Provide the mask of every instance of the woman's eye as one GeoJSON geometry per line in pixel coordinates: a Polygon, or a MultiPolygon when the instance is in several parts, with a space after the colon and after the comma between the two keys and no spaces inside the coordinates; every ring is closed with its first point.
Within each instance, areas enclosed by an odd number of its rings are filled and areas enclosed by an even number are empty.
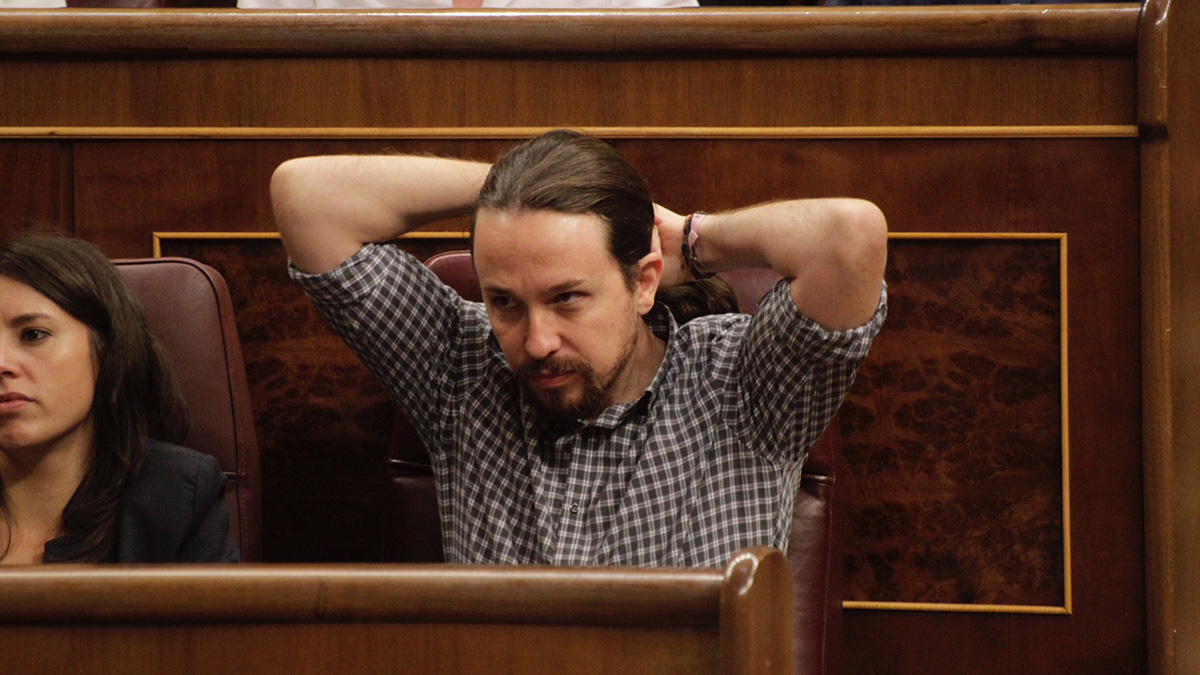
{"type": "Polygon", "coordinates": [[[41,329],[33,328],[27,328],[22,331],[21,336],[22,341],[29,342],[35,342],[43,339],[49,336],[48,332],[41,329]]]}

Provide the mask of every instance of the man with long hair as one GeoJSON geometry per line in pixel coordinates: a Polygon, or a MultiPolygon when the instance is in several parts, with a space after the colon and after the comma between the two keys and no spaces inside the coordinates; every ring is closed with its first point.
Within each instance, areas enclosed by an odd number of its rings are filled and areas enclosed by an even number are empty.
{"type": "Polygon", "coordinates": [[[421,156],[332,156],[290,160],[278,168],[271,183],[276,218],[291,258],[292,273],[329,321],[407,412],[430,452],[435,474],[447,562],[717,566],[742,547],[761,545],[787,548],[793,500],[807,452],[837,409],[885,316],[886,223],[878,208],[866,201],[845,198],[780,201],[725,213],[680,215],[655,204],[644,180],[609,144],[571,131],[553,131],[512,148],[494,164],[421,156]],[[717,314],[679,324],[656,298],[660,292],[725,269],[768,266],[784,278],[753,315],[717,314]],[[473,213],[473,254],[484,303],[464,302],[415,259],[385,242],[433,220],[473,213]]]}

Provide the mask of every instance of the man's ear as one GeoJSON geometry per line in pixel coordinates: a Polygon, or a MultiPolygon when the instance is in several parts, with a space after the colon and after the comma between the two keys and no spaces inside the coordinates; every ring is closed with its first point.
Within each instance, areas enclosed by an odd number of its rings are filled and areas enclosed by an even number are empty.
{"type": "Polygon", "coordinates": [[[638,276],[634,290],[637,309],[640,315],[644,315],[648,313],[654,304],[663,269],[662,253],[658,250],[653,250],[638,261],[638,276]]]}

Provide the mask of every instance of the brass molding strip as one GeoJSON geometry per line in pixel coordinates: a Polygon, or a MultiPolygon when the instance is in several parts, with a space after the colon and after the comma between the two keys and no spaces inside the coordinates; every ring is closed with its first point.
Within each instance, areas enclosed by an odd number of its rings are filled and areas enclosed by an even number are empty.
{"type": "Polygon", "coordinates": [[[942,612],[960,612],[1006,614],[1067,615],[1071,614],[1069,607],[1034,606],[1016,605],[975,605],[940,603],[873,602],[863,601],[844,601],[842,609],[853,610],[905,611],[942,612]]]}
{"type": "Polygon", "coordinates": [[[1061,326],[1060,347],[1061,371],[1060,376],[1062,432],[1063,453],[1062,458],[1062,482],[1064,593],[1064,611],[1068,614],[1072,613],[1073,586],[1072,586],[1070,498],[1070,473],[1069,450],[1070,445],[1069,418],[1068,301],[1068,247],[1067,234],[1063,233],[1061,237],[1060,252],[1060,290],[1061,326]]]}
{"type": "MultiPolygon", "coordinates": [[[[1066,233],[1043,232],[888,232],[888,240],[927,240],[931,239],[950,240],[1062,240],[1065,247],[1066,233]]],[[[1065,264],[1065,259],[1061,262],[1065,264]]]]}
{"type": "Polygon", "coordinates": [[[1073,590],[1071,570],[1070,483],[1069,441],[1068,282],[1067,233],[1042,232],[894,232],[888,235],[889,240],[967,240],[990,241],[1055,240],[1059,242],[1060,277],[1060,368],[1062,439],[1061,471],[1064,595],[1064,606],[1014,605],[863,601],[843,601],[843,609],[857,610],[905,611],[1071,615],[1073,590]]]}
{"type": "MultiPolygon", "coordinates": [[[[162,257],[162,242],[170,240],[176,241],[201,240],[280,240],[279,232],[227,232],[165,231],[163,232],[152,232],[152,256],[156,258],[162,257]]],[[[398,239],[405,240],[439,239],[448,240],[468,240],[470,236],[469,232],[463,231],[415,231],[403,234],[398,239]]]]}
{"type": "MultiPolygon", "coordinates": [[[[579,127],[590,134],[612,139],[665,138],[690,139],[783,139],[970,138],[1139,138],[1137,125],[1024,125],[966,126],[894,126],[715,127],[579,127]]],[[[62,126],[58,127],[0,127],[0,138],[105,140],[122,139],[415,139],[519,140],[537,135],[555,127],[187,127],[62,126]]]]}

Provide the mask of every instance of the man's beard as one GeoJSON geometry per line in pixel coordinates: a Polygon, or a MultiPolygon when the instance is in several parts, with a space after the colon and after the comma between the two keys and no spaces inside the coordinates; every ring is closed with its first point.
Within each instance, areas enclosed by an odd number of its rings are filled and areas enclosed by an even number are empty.
{"type": "Polygon", "coordinates": [[[527,401],[543,416],[554,421],[570,421],[594,419],[605,409],[621,375],[627,370],[637,346],[638,334],[635,329],[627,341],[625,347],[612,370],[602,380],[588,362],[576,359],[552,357],[524,364],[515,374],[527,401]],[[536,389],[529,384],[535,375],[552,375],[572,371],[581,381],[581,392],[577,400],[568,403],[568,395],[576,392],[574,387],[559,387],[548,389],[536,389]]]}

